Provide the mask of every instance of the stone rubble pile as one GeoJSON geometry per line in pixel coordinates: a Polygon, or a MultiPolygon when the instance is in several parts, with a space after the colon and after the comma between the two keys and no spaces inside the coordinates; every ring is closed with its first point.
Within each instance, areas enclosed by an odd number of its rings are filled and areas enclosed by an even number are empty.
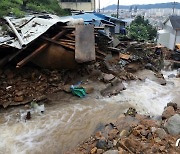
{"type": "Polygon", "coordinates": [[[159,153],[176,154],[180,153],[180,146],[176,146],[176,142],[180,137],[180,110],[175,103],[168,103],[164,111],[160,120],[156,120],[148,116],[142,115],[137,113],[135,109],[131,108],[124,114],[119,116],[116,122],[110,123],[106,125],[98,131],[86,141],[74,149],[66,153],[67,154],[97,154],[124,154],[147,153],[147,154],[154,153],[159,153]]]}

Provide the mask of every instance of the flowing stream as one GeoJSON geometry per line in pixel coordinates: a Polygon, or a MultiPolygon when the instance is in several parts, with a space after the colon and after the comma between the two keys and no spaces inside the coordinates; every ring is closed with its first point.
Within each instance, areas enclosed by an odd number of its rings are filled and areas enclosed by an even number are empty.
{"type": "Polygon", "coordinates": [[[45,105],[45,110],[44,114],[33,114],[31,120],[27,121],[21,120],[17,114],[21,111],[25,110],[25,106],[8,108],[8,110],[0,109],[0,154],[60,154],[74,147],[86,139],[97,129],[103,125],[116,119],[119,115],[123,113],[130,107],[136,108],[139,113],[148,114],[155,116],[160,116],[164,108],[168,102],[173,101],[179,104],[180,92],[180,78],[168,78],[168,74],[176,74],[178,71],[163,72],[163,73],[167,81],[167,85],[163,86],[150,79],[145,79],[145,81],[133,81],[124,83],[127,89],[122,92],[118,95],[110,98],[104,98],[99,95],[99,90],[105,86],[102,84],[94,84],[95,92],[82,99],[77,98],[68,94],[61,93],[52,95],[50,98],[52,102],[45,105]]]}

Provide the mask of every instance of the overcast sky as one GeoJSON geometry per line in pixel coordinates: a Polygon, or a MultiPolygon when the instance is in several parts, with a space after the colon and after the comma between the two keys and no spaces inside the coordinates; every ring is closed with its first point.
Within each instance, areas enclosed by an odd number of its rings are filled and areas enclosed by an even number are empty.
{"type": "MultiPolygon", "coordinates": [[[[150,1],[146,0],[119,0],[120,5],[125,5],[140,4],[149,4],[160,3],[173,2],[173,0],[148,0],[150,1]]],[[[100,0],[101,1],[101,8],[102,8],[109,5],[116,4],[117,4],[118,0],[100,0]]],[[[99,6],[98,4],[99,0],[97,0],[96,1],[97,5],[97,9],[99,6]]],[[[176,0],[176,2],[180,2],[180,0],[176,0]]]]}

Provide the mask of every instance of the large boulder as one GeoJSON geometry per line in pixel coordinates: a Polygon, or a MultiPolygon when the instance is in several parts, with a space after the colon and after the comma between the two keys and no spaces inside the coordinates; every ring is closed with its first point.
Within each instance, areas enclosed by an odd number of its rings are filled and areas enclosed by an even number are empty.
{"type": "Polygon", "coordinates": [[[180,115],[179,114],[175,114],[175,115],[169,118],[167,122],[166,122],[164,126],[165,126],[165,127],[171,135],[179,135],[180,133],[180,115]]]}
{"type": "Polygon", "coordinates": [[[167,106],[162,114],[162,119],[167,119],[174,115],[175,113],[175,111],[173,107],[172,106],[168,106],[168,108],[167,106]]]}

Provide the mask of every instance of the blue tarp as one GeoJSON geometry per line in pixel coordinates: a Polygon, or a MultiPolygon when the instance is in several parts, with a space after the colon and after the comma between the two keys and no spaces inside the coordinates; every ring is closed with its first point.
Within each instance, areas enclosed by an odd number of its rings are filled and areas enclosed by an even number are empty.
{"type": "Polygon", "coordinates": [[[72,16],[72,18],[77,19],[81,18],[85,21],[83,22],[87,22],[91,23],[95,21],[101,21],[101,22],[106,24],[110,24],[114,26],[116,25],[114,23],[109,21],[111,19],[107,16],[102,14],[96,13],[82,13],[84,14],[80,14],[72,16]]]}

